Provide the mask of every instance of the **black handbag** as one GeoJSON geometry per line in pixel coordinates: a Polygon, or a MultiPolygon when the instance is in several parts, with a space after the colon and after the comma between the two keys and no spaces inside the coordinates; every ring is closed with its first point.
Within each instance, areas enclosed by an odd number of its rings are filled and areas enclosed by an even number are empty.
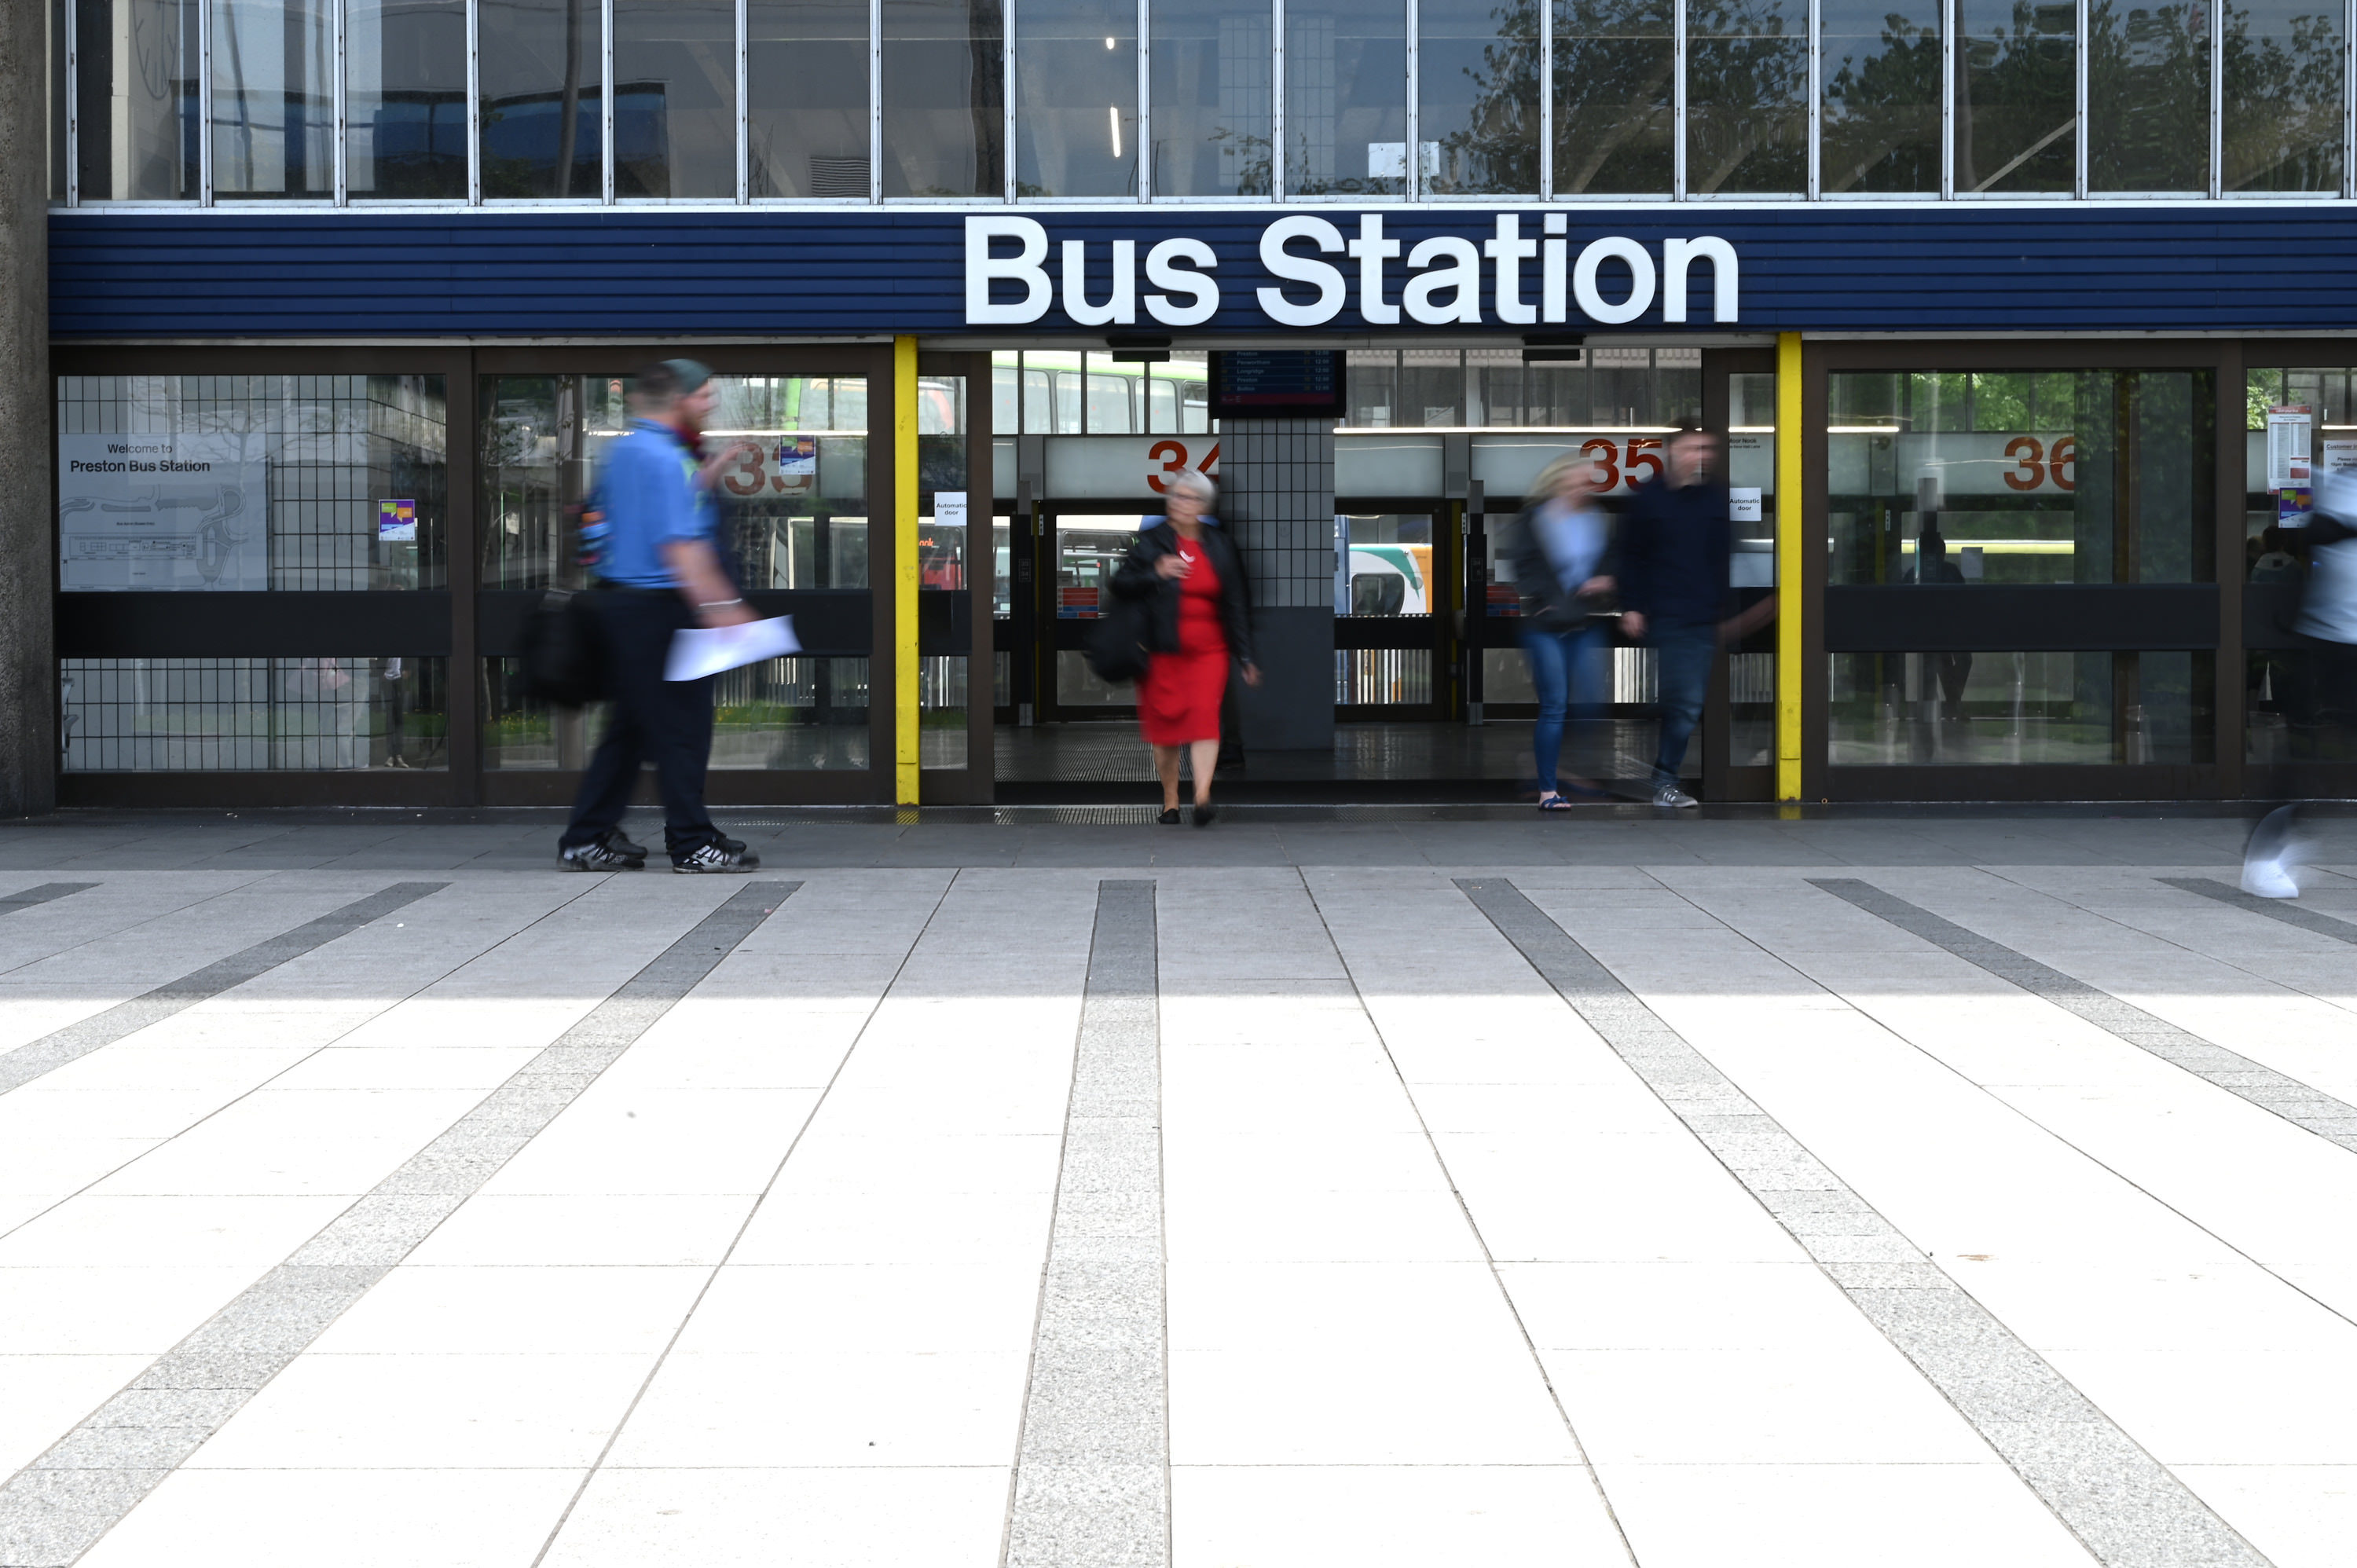
{"type": "Polygon", "coordinates": [[[1085,655],[1089,667],[1101,680],[1116,684],[1136,681],[1146,672],[1150,656],[1150,610],[1146,600],[1114,597],[1091,630],[1085,655]]]}
{"type": "Polygon", "coordinates": [[[529,614],[524,630],[522,667],[526,692],[532,698],[560,707],[578,707],[597,700],[601,694],[594,612],[587,593],[552,588],[529,614]]]}

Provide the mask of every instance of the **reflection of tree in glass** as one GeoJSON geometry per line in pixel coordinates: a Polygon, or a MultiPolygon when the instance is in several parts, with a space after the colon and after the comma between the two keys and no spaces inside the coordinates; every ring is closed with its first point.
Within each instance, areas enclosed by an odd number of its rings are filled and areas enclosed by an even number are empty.
{"type": "Polygon", "coordinates": [[[2208,177],[2209,6],[2206,1],[2127,9],[2109,0],[2095,0],[2090,10],[2090,187],[2104,190],[2203,190],[2208,177]]]}
{"type": "Polygon", "coordinates": [[[2254,18],[2253,7],[2225,5],[2222,188],[2227,190],[2338,190],[2341,180],[2341,18],[2339,13],[2254,18]]]}
{"type": "Polygon", "coordinates": [[[1233,151],[1234,185],[1232,195],[1267,195],[1271,192],[1272,145],[1269,137],[1238,131],[1235,127],[1222,127],[1208,138],[1224,152],[1233,151]]]}
{"type": "Polygon", "coordinates": [[[2076,95],[2073,6],[2014,0],[2007,21],[1975,36],[1967,27],[1959,40],[1959,69],[1964,78],[1957,97],[1955,189],[1959,192],[2070,190],[2074,184],[2076,95]]]}
{"type": "Polygon", "coordinates": [[[1938,30],[1894,11],[1885,17],[1877,49],[1867,54],[1862,38],[1825,80],[1820,177],[1823,192],[1938,190],[1941,45],[1938,30]]]}
{"type": "Polygon", "coordinates": [[[1805,184],[1807,85],[1806,10],[1788,21],[1784,0],[1688,0],[1688,189],[1693,192],[1802,191],[1805,184]]]}
{"type": "Polygon", "coordinates": [[[1491,12],[1497,23],[1495,40],[1483,46],[1481,68],[1463,68],[1474,91],[1463,126],[1440,137],[1441,168],[1428,173],[1427,188],[1437,195],[1538,191],[1537,137],[1540,59],[1536,0],[1510,0],[1491,12]]]}
{"type": "Polygon", "coordinates": [[[1670,0],[1566,0],[1556,8],[1555,34],[1555,191],[1568,193],[1670,192],[1673,181],[1674,134],[1674,21],[1670,0]]]}

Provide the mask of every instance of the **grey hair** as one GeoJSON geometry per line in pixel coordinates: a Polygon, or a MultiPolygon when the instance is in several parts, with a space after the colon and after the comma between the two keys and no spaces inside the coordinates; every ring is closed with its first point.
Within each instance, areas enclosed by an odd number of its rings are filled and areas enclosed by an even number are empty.
{"type": "Polygon", "coordinates": [[[1207,512],[1215,506],[1219,491],[1216,482],[1198,469],[1185,467],[1171,475],[1166,481],[1165,492],[1182,491],[1195,497],[1207,512]]]}

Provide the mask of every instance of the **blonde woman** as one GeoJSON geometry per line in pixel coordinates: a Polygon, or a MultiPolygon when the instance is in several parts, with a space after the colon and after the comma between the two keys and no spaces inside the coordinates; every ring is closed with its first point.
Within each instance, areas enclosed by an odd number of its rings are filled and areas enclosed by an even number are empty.
{"type": "MultiPolygon", "coordinates": [[[[1568,456],[1547,465],[1533,486],[1533,498],[1513,523],[1505,551],[1522,606],[1518,631],[1540,707],[1532,739],[1540,811],[1566,811],[1570,806],[1557,771],[1567,714],[1575,731],[1575,769],[1595,769],[1601,748],[1596,744],[1609,691],[1611,631],[1618,555],[1614,520],[1597,504],[1598,489],[1593,467],[1584,456],[1568,456]]],[[[1596,780],[1575,772],[1571,792],[1598,798],[1607,793],[1596,780]]]]}

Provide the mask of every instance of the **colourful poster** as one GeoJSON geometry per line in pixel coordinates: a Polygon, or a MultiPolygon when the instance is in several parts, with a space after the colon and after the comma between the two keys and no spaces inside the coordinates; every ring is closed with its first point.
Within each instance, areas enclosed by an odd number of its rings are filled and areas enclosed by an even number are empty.
{"type": "Polygon", "coordinates": [[[381,542],[414,543],[417,538],[416,503],[414,499],[381,499],[378,503],[378,538],[381,542]]]}

